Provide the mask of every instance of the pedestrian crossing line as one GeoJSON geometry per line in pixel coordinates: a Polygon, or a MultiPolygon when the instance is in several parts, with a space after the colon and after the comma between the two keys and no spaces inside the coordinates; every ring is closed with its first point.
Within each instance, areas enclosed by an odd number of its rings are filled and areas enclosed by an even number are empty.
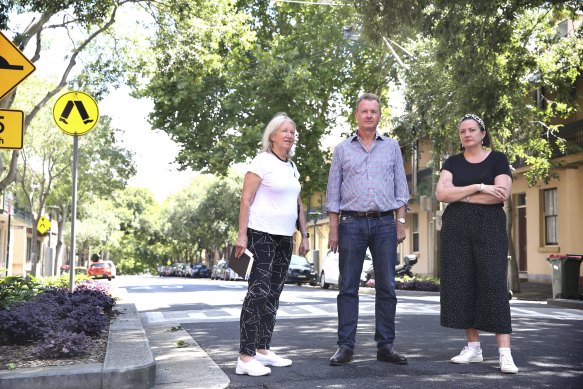
{"type": "Polygon", "coordinates": [[[304,310],[314,315],[325,316],[336,314],[336,312],[332,312],[324,310],[312,305],[306,305],[301,307],[304,310]]]}
{"type": "Polygon", "coordinates": [[[583,311],[579,312],[578,310],[552,310],[550,314],[545,313],[540,309],[536,310],[532,310],[514,307],[511,306],[511,310],[512,316],[528,317],[545,318],[565,320],[583,320],[583,311]]]}
{"type": "MultiPolygon", "coordinates": [[[[241,308],[224,307],[205,310],[146,312],[141,314],[147,323],[183,322],[187,323],[231,321],[239,321],[241,308]]],[[[279,319],[297,319],[315,317],[337,317],[337,308],[336,303],[330,304],[280,305],[277,315],[279,319]]],[[[558,310],[550,310],[546,308],[527,309],[511,306],[511,313],[514,318],[522,317],[545,318],[561,320],[583,320],[583,311],[566,309],[558,310]]],[[[397,304],[397,315],[429,315],[434,316],[440,314],[440,304],[422,304],[411,302],[397,304]]],[[[360,302],[359,307],[359,316],[375,316],[375,302],[360,302]]]]}

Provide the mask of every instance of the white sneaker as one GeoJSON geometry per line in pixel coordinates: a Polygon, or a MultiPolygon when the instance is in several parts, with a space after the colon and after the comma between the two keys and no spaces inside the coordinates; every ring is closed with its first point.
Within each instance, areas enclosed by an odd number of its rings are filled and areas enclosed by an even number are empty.
{"type": "Polygon", "coordinates": [[[513,361],[512,355],[510,354],[504,354],[506,355],[501,355],[499,359],[501,372],[504,373],[515,374],[518,372],[518,368],[516,366],[513,361]]]}
{"type": "Polygon", "coordinates": [[[271,369],[265,366],[255,359],[251,359],[249,362],[245,363],[238,357],[236,368],[236,374],[241,374],[239,375],[246,374],[252,376],[261,376],[266,375],[271,373],[271,369]]]}
{"type": "Polygon", "coordinates": [[[451,362],[459,364],[464,364],[476,362],[483,362],[482,352],[480,348],[477,352],[473,347],[465,346],[459,355],[455,356],[456,357],[451,358],[451,362]]]}
{"type": "Polygon", "coordinates": [[[281,367],[289,366],[293,363],[291,359],[283,358],[277,355],[272,351],[268,351],[270,352],[266,355],[257,352],[255,356],[256,360],[257,360],[265,366],[281,367]]]}

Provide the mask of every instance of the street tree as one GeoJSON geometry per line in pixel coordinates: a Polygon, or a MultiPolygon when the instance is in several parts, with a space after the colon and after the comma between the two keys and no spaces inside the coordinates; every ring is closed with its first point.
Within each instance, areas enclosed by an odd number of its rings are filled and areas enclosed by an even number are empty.
{"type": "Polygon", "coordinates": [[[148,84],[139,93],[154,100],[154,108],[150,116],[151,125],[168,133],[182,147],[176,161],[183,167],[223,175],[227,174],[229,167],[236,163],[249,161],[258,151],[264,126],[278,112],[286,112],[298,125],[298,141],[294,159],[300,169],[304,195],[324,191],[330,155],[322,149],[321,139],[337,126],[337,119],[350,109],[358,93],[364,91],[377,91],[384,82],[384,68],[378,66],[383,57],[381,50],[344,39],[342,27],[352,23],[356,15],[352,7],[329,7],[317,5],[247,1],[199,1],[193,9],[175,11],[159,24],[154,41],[152,62],[143,65],[148,84]]]}
{"type": "Polygon", "coordinates": [[[397,78],[402,86],[406,99],[406,112],[400,121],[399,138],[410,140],[426,137],[431,138],[437,159],[457,151],[459,146],[455,130],[456,120],[469,111],[483,116],[494,141],[494,146],[505,152],[512,163],[526,163],[531,169],[525,174],[531,186],[542,180],[547,181],[551,175],[551,156],[556,148],[564,150],[564,145],[558,134],[557,119],[562,119],[574,114],[576,103],[572,88],[583,67],[583,30],[579,28],[562,37],[556,25],[563,20],[577,20],[583,8],[578,1],[553,1],[533,0],[518,2],[503,0],[480,2],[425,0],[394,4],[368,0],[356,1],[363,16],[362,29],[370,41],[381,42],[387,39],[402,42],[411,55],[403,54],[405,66],[400,67],[397,78]]]}
{"type": "MultiPolygon", "coordinates": [[[[242,181],[240,176],[234,176],[231,170],[231,175],[215,180],[204,193],[204,197],[196,209],[196,217],[199,221],[196,229],[197,239],[200,239],[199,244],[202,249],[209,253],[222,249],[226,250],[233,245],[238,230],[239,210],[241,194],[242,181]]],[[[228,257],[229,253],[225,251],[222,253],[222,257],[228,257]]]]}
{"type": "MultiPolygon", "coordinates": [[[[576,81],[583,69],[583,31],[581,27],[563,34],[557,28],[558,22],[578,21],[583,7],[579,1],[555,1],[529,0],[520,2],[503,0],[490,1],[424,0],[400,2],[356,0],[363,18],[362,30],[365,36],[373,42],[401,42],[407,51],[397,77],[406,98],[405,114],[401,117],[397,132],[401,139],[410,142],[423,138],[431,138],[436,168],[444,157],[458,151],[459,143],[455,129],[459,117],[468,112],[477,113],[484,118],[493,141],[493,147],[505,152],[512,164],[527,164],[529,168],[525,175],[530,185],[549,180],[552,175],[552,157],[557,151],[561,153],[569,152],[559,134],[560,120],[570,116],[576,111],[576,96],[572,93],[576,81]]],[[[511,250],[511,267],[512,289],[519,292],[518,268],[515,256],[511,250]]],[[[510,238],[511,224],[508,229],[510,238]]]]}
{"type": "Polygon", "coordinates": [[[203,200],[206,192],[216,178],[210,175],[200,175],[193,178],[187,187],[171,196],[167,201],[162,212],[162,219],[164,222],[162,229],[167,247],[167,256],[179,262],[192,262],[196,257],[200,258],[202,254],[204,246],[200,233],[203,222],[197,212],[200,204],[203,200]]]}
{"type": "Polygon", "coordinates": [[[161,231],[161,207],[156,201],[152,192],[148,189],[129,187],[116,193],[115,197],[109,200],[115,209],[117,224],[116,238],[109,241],[102,242],[100,249],[104,254],[114,260],[119,272],[125,274],[134,274],[141,273],[148,269],[154,269],[164,255],[165,240],[161,231]]]}

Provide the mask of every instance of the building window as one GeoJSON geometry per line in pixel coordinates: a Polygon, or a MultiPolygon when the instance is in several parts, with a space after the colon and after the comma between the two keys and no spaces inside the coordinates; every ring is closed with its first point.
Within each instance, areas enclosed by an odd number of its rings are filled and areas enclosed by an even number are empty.
{"type": "Polygon", "coordinates": [[[544,191],[544,217],[545,239],[545,245],[558,245],[558,230],[557,226],[558,222],[557,199],[557,189],[548,189],[544,191]]]}
{"type": "Polygon", "coordinates": [[[414,252],[418,252],[419,250],[419,215],[416,213],[411,215],[412,217],[412,251],[414,252]]]}

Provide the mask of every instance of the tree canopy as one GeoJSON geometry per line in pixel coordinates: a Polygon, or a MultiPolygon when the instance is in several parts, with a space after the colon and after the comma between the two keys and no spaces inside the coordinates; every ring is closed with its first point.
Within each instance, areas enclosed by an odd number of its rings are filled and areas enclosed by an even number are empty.
{"type": "Polygon", "coordinates": [[[514,163],[526,162],[531,168],[526,174],[531,184],[550,178],[550,158],[554,149],[563,146],[557,132],[559,120],[574,114],[575,108],[574,84],[583,69],[583,31],[580,27],[561,35],[556,26],[562,21],[578,21],[582,3],[575,1],[457,1],[433,0],[398,2],[363,0],[357,2],[363,17],[362,29],[371,41],[380,41],[387,38],[401,42],[412,55],[405,57],[405,65],[399,69],[398,80],[401,84],[407,100],[406,114],[400,120],[399,136],[403,139],[431,138],[438,156],[453,153],[459,147],[456,130],[457,120],[466,113],[473,112],[482,116],[494,140],[494,146],[503,149],[514,163]]]}
{"type": "Polygon", "coordinates": [[[153,63],[144,67],[149,83],[140,93],[154,100],[154,109],[150,117],[152,126],[168,133],[182,148],[177,160],[184,167],[224,175],[231,164],[247,161],[258,153],[263,128],[277,112],[286,112],[298,125],[298,140],[295,159],[302,172],[304,193],[324,191],[326,182],[329,157],[320,147],[321,138],[330,132],[337,120],[355,100],[359,92],[377,90],[383,82],[382,70],[379,66],[382,52],[372,47],[343,39],[343,27],[357,16],[351,7],[334,8],[294,4],[245,1],[198,1],[197,7],[173,12],[159,24],[154,43],[153,63]]]}

